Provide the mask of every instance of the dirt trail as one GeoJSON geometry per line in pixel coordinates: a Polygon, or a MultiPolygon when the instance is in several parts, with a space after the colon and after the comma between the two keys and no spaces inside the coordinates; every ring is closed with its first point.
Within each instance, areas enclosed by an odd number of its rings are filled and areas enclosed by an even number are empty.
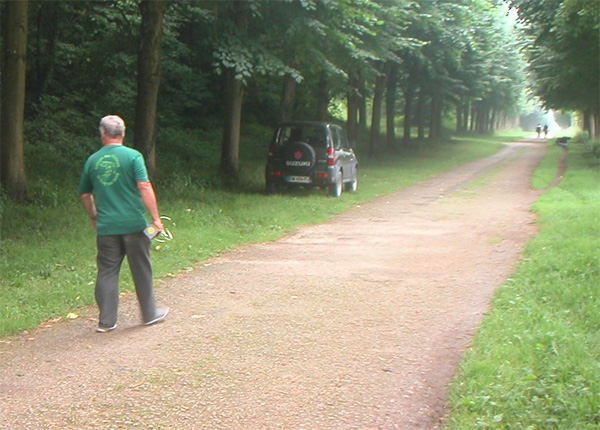
{"type": "Polygon", "coordinates": [[[159,429],[248,430],[352,430],[439,429],[445,413],[446,387],[486,310],[495,289],[511,275],[526,243],[536,233],[535,216],[528,210],[540,194],[529,189],[530,177],[546,150],[542,143],[513,143],[497,154],[354,209],[325,224],[307,227],[274,243],[246,246],[216,259],[159,287],[156,295],[173,310],[165,323],[150,327],[140,327],[133,295],[122,300],[118,330],[107,334],[94,334],[95,323],[83,317],[0,344],[0,429],[159,429]]]}

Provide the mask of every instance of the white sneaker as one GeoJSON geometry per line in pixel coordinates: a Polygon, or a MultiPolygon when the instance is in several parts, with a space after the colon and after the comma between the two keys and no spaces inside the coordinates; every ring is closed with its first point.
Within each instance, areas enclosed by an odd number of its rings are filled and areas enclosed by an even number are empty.
{"type": "Polygon", "coordinates": [[[169,312],[169,308],[167,307],[162,307],[158,309],[157,310],[157,316],[153,319],[151,321],[145,322],[143,324],[147,326],[155,324],[160,322],[163,321],[169,312]]]}
{"type": "Polygon", "coordinates": [[[114,325],[110,327],[102,326],[99,325],[96,329],[96,332],[101,333],[106,333],[111,331],[117,328],[117,324],[114,324],[114,325]]]}

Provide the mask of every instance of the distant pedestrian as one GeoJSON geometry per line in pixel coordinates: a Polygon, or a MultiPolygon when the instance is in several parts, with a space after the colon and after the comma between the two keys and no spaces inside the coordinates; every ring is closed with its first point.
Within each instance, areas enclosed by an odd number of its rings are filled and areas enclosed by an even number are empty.
{"type": "Polygon", "coordinates": [[[546,139],[548,134],[549,128],[547,124],[545,124],[543,128],[544,138],[545,139],[546,139]]]}
{"type": "Polygon", "coordinates": [[[542,129],[541,124],[538,124],[536,127],[537,138],[539,139],[541,137],[541,133],[542,129]]]}
{"type": "Polygon", "coordinates": [[[97,233],[97,276],[95,288],[95,295],[100,313],[97,331],[103,333],[111,331],[117,327],[119,296],[118,282],[119,274],[124,257],[128,259],[144,324],[149,325],[162,321],[170,310],[166,307],[157,308],[155,302],[150,254],[150,240],[144,233],[147,223],[145,215],[146,211],[151,215],[153,227],[162,232],[164,228],[160,218],[154,190],[148,178],[147,170],[141,153],[123,145],[126,127],[124,122],[119,116],[105,116],[100,122],[101,148],[86,160],[77,191],[97,233]]]}

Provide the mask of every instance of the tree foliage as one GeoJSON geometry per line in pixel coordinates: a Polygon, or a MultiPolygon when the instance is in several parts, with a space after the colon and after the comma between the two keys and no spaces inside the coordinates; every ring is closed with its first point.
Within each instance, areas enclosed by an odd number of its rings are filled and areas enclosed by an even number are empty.
{"type": "Polygon", "coordinates": [[[596,1],[580,0],[512,0],[511,4],[518,10],[520,20],[523,24],[530,39],[527,52],[535,80],[534,90],[548,108],[582,111],[594,118],[595,126],[587,129],[597,134],[598,126],[600,83],[599,73],[600,55],[600,3],[596,1]]]}
{"type": "MultiPolygon", "coordinates": [[[[150,103],[142,97],[158,87],[156,119],[159,128],[187,129],[222,126],[222,169],[226,175],[235,175],[238,165],[242,124],[250,122],[272,125],[282,119],[329,119],[331,103],[344,101],[349,134],[355,139],[360,127],[371,127],[371,152],[393,148],[398,144],[395,129],[404,124],[403,142],[441,135],[446,118],[456,116],[457,129],[487,132],[502,124],[500,119],[516,115],[523,90],[523,67],[514,32],[504,6],[495,0],[298,0],[190,1],[161,2],[162,38],[150,51],[150,63],[160,57],[160,85],[138,85],[138,81],[149,83],[156,70],[144,78],[144,69],[137,69],[144,58],[138,48],[150,39],[142,20],[150,2],[140,0],[57,2],[31,0],[28,14],[27,83],[25,98],[25,143],[32,145],[91,134],[101,116],[111,112],[123,116],[150,158],[153,150],[152,115],[141,114],[150,103]]],[[[513,0],[530,6],[531,37],[536,37],[532,63],[539,77],[537,88],[549,104],[566,108],[593,109],[588,85],[572,78],[573,73],[593,74],[594,49],[591,45],[597,38],[597,10],[580,0],[552,0],[561,9],[557,17],[534,5],[549,3],[513,0]],[[550,72],[549,63],[561,58],[560,81],[569,80],[577,100],[569,99],[550,72]],[[590,59],[561,48],[575,43],[590,53],[590,59]],[[536,26],[542,17],[553,22],[553,26],[536,26]],[[552,48],[554,55],[541,55],[552,48]]],[[[0,3],[1,11],[7,10],[7,2],[0,3]]]]}

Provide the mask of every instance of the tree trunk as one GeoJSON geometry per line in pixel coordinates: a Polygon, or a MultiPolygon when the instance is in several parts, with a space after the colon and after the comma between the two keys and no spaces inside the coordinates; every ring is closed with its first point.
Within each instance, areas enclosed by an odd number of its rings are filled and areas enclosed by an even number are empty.
{"type": "MultiPolygon", "coordinates": [[[[591,115],[589,111],[590,110],[587,110],[582,112],[582,122],[581,127],[582,131],[590,131],[590,123],[591,115]]],[[[591,137],[591,132],[590,135],[591,137]]]]}
{"type": "Polygon", "coordinates": [[[480,102],[475,102],[471,103],[471,110],[470,108],[471,113],[470,117],[471,117],[470,121],[469,130],[471,132],[475,131],[476,122],[478,109],[477,107],[479,103],[480,102]]]}
{"type": "Polygon", "coordinates": [[[39,103],[48,85],[52,78],[56,62],[55,57],[55,49],[58,41],[59,29],[65,23],[59,21],[61,14],[61,4],[58,2],[41,2],[35,16],[35,39],[32,44],[34,52],[35,64],[33,67],[33,72],[27,77],[27,92],[33,95],[32,99],[39,103]]]}
{"type": "Polygon", "coordinates": [[[464,131],[462,125],[463,127],[464,107],[464,98],[461,98],[457,101],[456,106],[456,132],[460,134],[464,131]]]}
{"type": "Polygon", "coordinates": [[[329,95],[329,86],[327,76],[323,71],[319,80],[318,87],[318,92],[317,97],[318,101],[317,112],[317,119],[320,121],[327,121],[328,117],[329,95]]]}
{"type": "Polygon", "coordinates": [[[161,1],[143,0],[139,5],[142,17],[138,57],[137,95],[134,131],[134,147],[141,152],[144,156],[149,175],[152,179],[156,174],[155,145],[155,138],[157,103],[160,80],[160,66],[163,19],[168,3],[161,1]]]}
{"type": "Polygon", "coordinates": [[[465,101],[463,105],[463,118],[462,131],[465,132],[468,130],[469,126],[470,107],[470,103],[469,101],[465,101]]]}
{"type": "Polygon", "coordinates": [[[375,155],[380,142],[380,129],[383,94],[385,89],[386,77],[385,73],[382,73],[376,77],[374,93],[372,103],[372,115],[370,135],[369,152],[370,155],[375,155]]]}
{"type": "Polygon", "coordinates": [[[492,133],[494,133],[496,130],[497,112],[495,108],[492,108],[491,110],[491,114],[488,126],[488,128],[487,132],[492,133]]]}
{"type": "MultiPolygon", "coordinates": [[[[239,171],[239,162],[240,140],[242,110],[244,91],[244,84],[241,80],[236,78],[236,72],[235,68],[226,68],[224,72],[224,95],[225,99],[224,124],[221,157],[221,173],[226,179],[237,180],[239,171]]],[[[235,25],[242,37],[247,33],[248,21],[248,10],[250,6],[250,2],[244,1],[235,1],[231,3],[233,7],[232,14],[235,25]]]]}
{"type": "Polygon", "coordinates": [[[297,87],[297,83],[294,78],[290,75],[286,75],[284,79],[281,98],[280,103],[280,121],[287,121],[293,118],[293,109],[295,97],[295,91],[297,87]]]}
{"type": "Polygon", "coordinates": [[[475,123],[475,130],[473,130],[477,133],[482,133],[484,119],[483,121],[483,110],[482,103],[478,102],[476,106],[475,123]]]}
{"type": "Polygon", "coordinates": [[[442,108],[442,98],[439,94],[435,94],[432,98],[431,107],[431,114],[430,123],[429,138],[432,139],[438,138],[441,134],[442,108]]]}
{"type": "Polygon", "coordinates": [[[395,113],[396,91],[398,76],[398,63],[391,63],[389,70],[387,83],[386,106],[386,142],[387,148],[394,149],[395,147],[395,113]]]}
{"type": "Polygon", "coordinates": [[[487,132],[489,116],[489,112],[486,106],[480,101],[477,108],[477,119],[476,132],[482,134],[487,132]]]}
{"type": "Polygon", "coordinates": [[[225,112],[221,160],[221,172],[226,178],[237,179],[239,168],[239,154],[242,106],[244,91],[243,83],[238,79],[236,79],[234,69],[226,69],[224,74],[225,84],[225,112]]]}
{"type": "Polygon", "coordinates": [[[354,71],[349,71],[349,86],[347,98],[347,129],[348,137],[349,141],[356,141],[357,137],[358,111],[358,98],[357,77],[354,71]]]}
{"type": "Polygon", "coordinates": [[[403,140],[404,144],[410,143],[411,138],[411,134],[413,114],[413,103],[415,90],[411,79],[409,79],[405,93],[404,121],[403,134],[403,140]]]}
{"type": "Polygon", "coordinates": [[[594,137],[599,135],[598,124],[598,115],[594,113],[590,110],[586,110],[583,114],[583,124],[582,129],[588,132],[590,137],[594,137]]]}
{"type": "Polygon", "coordinates": [[[367,119],[368,115],[367,110],[367,100],[366,96],[367,92],[364,77],[359,73],[358,80],[358,107],[357,105],[358,113],[358,123],[363,129],[367,129],[367,119]]]}
{"type": "Polygon", "coordinates": [[[26,64],[28,9],[28,1],[22,0],[20,1],[9,1],[5,3],[5,13],[2,36],[4,47],[2,54],[1,98],[0,103],[1,110],[0,119],[0,182],[5,188],[9,196],[16,201],[24,201],[27,196],[27,187],[24,158],[24,112],[26,80],[25,81],[26,64]]]}
{"type": "Polygon", "coordinates": [[[426,91],[425,91],[422,86],[419,90],[418,100],[417,117],[418,139],[421,141],[425,139],[425,110],[427,99],[426,91]]]}

